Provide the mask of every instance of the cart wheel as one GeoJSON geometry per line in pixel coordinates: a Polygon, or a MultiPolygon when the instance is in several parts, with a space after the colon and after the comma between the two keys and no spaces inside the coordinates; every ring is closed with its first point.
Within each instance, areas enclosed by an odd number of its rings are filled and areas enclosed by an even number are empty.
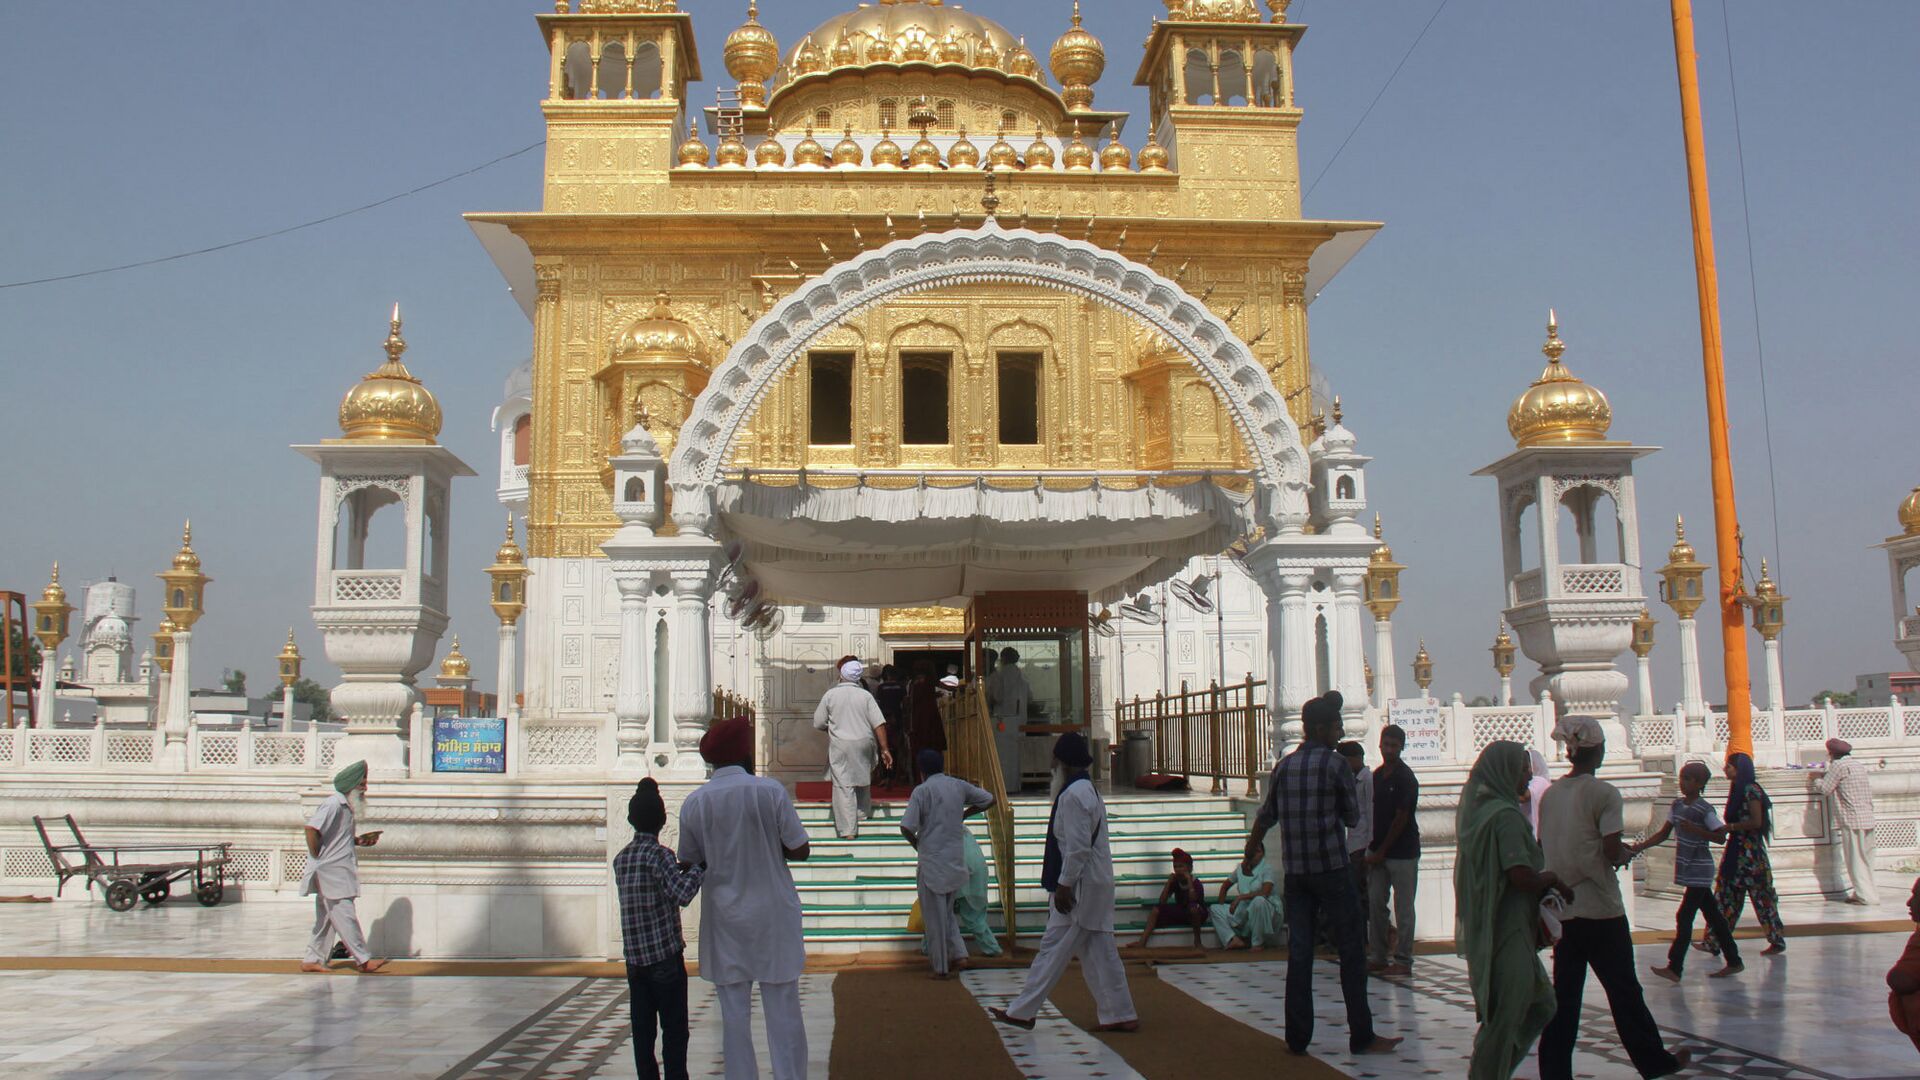
{"type": "Polygon", "coordinates": [[[202,906],[211,907],[216,906],[221,903],[224,893],[224,884],[218,878],[201,883],[195,893],[196,898],[202,906]]]}
{"type": "Polygon", "coordinates": [[[137,891],[134,882],[124,879],[112,881],[106,888],[106,902],[109,908],[117,912],[125,912],[133,908],[137,901],[137,891]]]}

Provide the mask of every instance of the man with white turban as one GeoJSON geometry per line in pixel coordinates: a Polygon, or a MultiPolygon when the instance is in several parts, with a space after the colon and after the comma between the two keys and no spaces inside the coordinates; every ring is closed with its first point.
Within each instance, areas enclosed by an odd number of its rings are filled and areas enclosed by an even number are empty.
{"type": "Polygon", "coordinates": [[[886,741],[886,720],[872,694],[860,683],[865,667],[858,659],[847,658],[838,667],[839,682],[821,697],[811,725],[829,735],[827,776],[832,782],[832,812],[836,834],[842,839],[852,839],[858,836],[859,823],[871,813],[870,786],[876,755],[889,770],[894,762],[886,741]]]}
{"type": "Polygon", "coordinates": [[[364,804],[367,781],[367,763],[354,762],[341,769],[332,782],[335,792],[322,801],[303,829],[309,856],[301,884],[301,894],[315,897],[315,922],[311,942],[300,970],[324,973],[335,936],[344,944],[356,969],[367,974],[384,968],[386,960],[373,958],[356,916],[355,899],[359,894],[356,848],[374,846],[381,833],[355,834],[356,804],[364,804]]]}

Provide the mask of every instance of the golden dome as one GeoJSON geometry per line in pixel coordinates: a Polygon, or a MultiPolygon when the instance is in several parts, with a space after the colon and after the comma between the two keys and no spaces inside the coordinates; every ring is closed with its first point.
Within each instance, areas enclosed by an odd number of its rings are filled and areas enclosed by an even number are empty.
{"type": "Polygon", "coordinates": [[[1044,131],[1036,131],[1036,141],[1028,148],[1026,156],[1026,168],[1045,170],[1052,168],[1055,160],[1055,153],[1049,144],[1045,142],[1044,131]]]}
{"type": "Polygon", "coordinates": [[[1511,406],[1508,418],[1509,431],[1520,448],[1548,445],[1591,443],[1605,441],[1612,420],[1611,407],[1605,395],[1596,388],[1574,376],[1559,360],[1566,347],[1558,335],[1556,317],[1550,312],[1547,343],[1542,348],[1550,362],[1541,375],[1511,406]]]}
{"type": "Polygon", "coordinates": [[[915,168],[937,168],[941,165],[943,156],[940,150],[926,135],[923,130],[922,136],[911,146],[908,155],[908,166],[915,168]]]}
{"type": "MultiPolygon", "coordinates": [[[[1164,0],[1168,10],[1168,19],[1175,21],[1212,22],[1260,22],[1261,17],[1254,0],[1164,0]]],[[[1283,14],[1288,4],[1270,0],[1269,6],[1274,8],[1276,14],[1283,14]]],[[[1275,22],[1283,21],[1276,17],[1275,22]]]]}
{"type": "Polygon", "coordinates": [[[787,158],[786,151],[778,139],[778,131],[770,129],[767,136],[755,149],[754,158],[757,165],[761,167],[777,167],[785,165],[787,158]]]}
{"type": "Polygon", "coordinates": [[[757,21],[757,0],[749,0],[747,22],[728,35],[723,50],[723,59],[728,73],[741,84],[742,103],[749,106],[760,104],[765,96],[765,82],[778,68],[780,56],[778,43],[774,35],[757,21]]]}
{"type": "Polygon", "coordinates": [[[826,151],[814,138],[813,128],[809,127],[803,140],[795,148],[792,161],[795,166],[824,166],[827,160],[826,151]]]}
{"type": "Polygon", "coordinates": [[[790,66],[795,75],[807,75],[823,70],[825,66],[824,61],[811,35],[804,37],[795,51],[790,62],[790,66]]]}
{"type": "Polygon", "coordinates": [[[966,130],[962,128],[955,143],[949,149],[947,159],[949,166],[953,168],[976,168],[980,165],[981,155],[979,149],[968,139],[966,130]]]}
{"type": "Polygon", "coordinates": [[[677,156],[680,166],[704,167],[708,164],[709,150],[700,137],[696,122],[690,122],[686,140],[678,148],[677,156]]]}
{"type": "Polygon", "coordinates": [[[967,56],[966,48],[950,30],[945,37],[938,43],[935,54],[937,60],[941,63],[965,64],[967,56]]]}
{"type": "Polygon", "coordinates": [[[1378,542],[1376,547],[1369,557],[1369,562],[1373,564],[1391,564],[1393,560],[1393,555],[1389,546],[1384,542],[1381,516],[1377,513],[1373,529],[1373,535],[1378,542]]]}
{"type": "Polygon", "coordinates": [[[899,146],[891,140],[889,133],[883,129],[881,141],[875,145],[870,156],[870,163],[873,167],[888,168],[898,168],[902,166],[903,155],[899,146]]]}
{"type": "Polygon", "coordinates": [[[1018,152],[1006,138],[1005,128],[1002,128],[995,143],[990,146],[987,155],[989,166],[996,169],[1011,169],[1019,167],[1018,152]]]}
{"type": "Polygon", "coordinates": [[[40,602],[51,605],[59,605],[65,603],[66,593],[60,582],[58,561],[52,563],[52,572],[50,581],[43,591],[40,602]]]}
{"type": "Polygon", "coordinates": [[[390,332],[384,346],[389,359],[350,390],[340,405],[338,417],[343,434],[348,441],[434,443],[442,427],[442,412],[435,396],[400,362],[407,345],[401,335],[401,317],[397,302],[392,313],[390,332]]]}
{"type": "Polygon", "coordinates": [[[1900,505],[1898,516],[1905,535],[1920,535],[1920,487],[1915,487],[1900,505]]]}
{"type": "MultiPolygon", "coordinates": [[[[842,67],[919,62],[933,62],[1001,70],[1001,58],[1012,52],[1016,38],[997,22],[938,0],[879,0],[821,22],[804,40],[834,41],[833,67],[842,67]]],[[[796,78],[822,69],[804,63],[798,46],[786,61],[789,74],[796,78]]]]}
{"type": "Polygon", "coordinates": [[[697,355],[698,347],[697,337],[690,325],[672,315],[669,294],[663,291],[656,295],[655,306],[646,317],[632,324],[615,341],[612,353],[614,359],[654,359],[691,360],[697,355]]]}
{"type": "Polygon", "coordinates": [[[832,163],[836,166],[858,166],[862,162],[864,155],[862,148],[852,137],[850,127],[845,132],[842,140],[836,144],[832,154],[832,163]]]}
{"type": "Polygon", "coordinates": [[[509,511],[507,518],[505,539],[496,552],[495,563],[499,565],[519,565],[524,563],[524,553],[515,540],[513,513],[509,511]]]}
{"type": "Polygon", "coordinates": [[[1010,73],[1037,79],[1039,74],[1039,62],[1027,47],[1023,36],[1017,42],[1007,61],[1007,67],[1010,73]]]}
{"type": "Polygon", "coordinates": [[[849,33],[843,29],[831,52],[832,66],[837,67],[855,66],[858,61],[858,53],[849,33]]]}
{"type": "Polygon", "coordinates": [[[976,46],[974,54],[975,66],[983,68],[995,69],[999,68],[1002,58],[1001,51],[990,38],[980,40],[976,46]]]}
{"type": "Polygon", "coordinates": [[[182,546],[172,560],[172,570],[196,573],[202,568],[201,560],[191,546],[191,524],[188,520],[183,527],[182,546]]]}
{"type": "Polygon", "coordinates": [[[1070,110],[1084,110],[1091,106],[1093,95],[1091,85],[1099,79],[1104,70],[1106,59],[1103,45],[1089,32],[1083,28],[1079,0],[1075,0],[1071,27],[1053,46],[1049,59],[1054,77],[1063,85],[1063,98],[1070,110]]]}
{"type": "Polygon", "coordinates": [[[1132,154],[1129,148],[1119,141],[1117,127],[1112,130],[1110,142],[1100,153],[1100,166],[1103,171],[1130,171],[1132,164],[1132,154]]]}
{"type": "Polygon", "coordinates": [[[1167,172],[1170,162],[1170,154],[1157,140],[1157,132],[1150,129],[1148,141],[1143,147],[1139,155],[1139,167],[1141,172],[1146,173],[1167,172]]]}
{"type": "Polygon", "coordinates": [[[1676,516],[1676,540],[1669,551],[1669,563],[1675,565],[1697,564],[1697,552],[1685,536],[1683,518],[1676,516]]]}
{"type": "Polygon", "coordinates": [[[452,647],[440,666],[438,677],[442,680],[470,679],[471,663],[460,651],[458,635],[454,635],[452,647]]]}
{"type": "Polygon", "coordinates": [[[1084,140],[1076,122],[1073,141],[1066,146],[1062,159],[1065,168],[1072,171],[1091,171],[1095,157],[1094,151],[1084,140]]]}
{"type": "Polygon", "coordinates": [[[738,134],[729,134],[721,140],[716,152],[716,167],[727,168],[744,168],[749,158],[748,149],[738,134]]]}

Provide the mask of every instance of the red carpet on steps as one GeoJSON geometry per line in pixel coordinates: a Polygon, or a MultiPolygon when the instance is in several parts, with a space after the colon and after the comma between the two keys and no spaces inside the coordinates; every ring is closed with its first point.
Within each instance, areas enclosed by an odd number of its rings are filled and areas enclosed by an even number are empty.
{"type": "MultiPolygon", "coordinates": [[[[831,781],[799,781],[794,788],[794,800],[799,803],[827,803],[831,802],[832,788],[831,781]]],[[[870,787],[870,797],[875,802],[906,802],[910,797],[911,789],[903,784],[870,787]]]]}

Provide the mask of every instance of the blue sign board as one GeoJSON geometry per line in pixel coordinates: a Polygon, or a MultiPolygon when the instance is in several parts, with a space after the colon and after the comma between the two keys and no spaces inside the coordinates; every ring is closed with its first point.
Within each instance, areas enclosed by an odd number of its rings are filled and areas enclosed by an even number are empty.
{"type": "Polygon", "coordinates": [[[506,722],[504,718],[460,718],[438,717],[432,720],[432,771],[436,773],[460,773],[503,774],[506,770],[506,722]]]}

